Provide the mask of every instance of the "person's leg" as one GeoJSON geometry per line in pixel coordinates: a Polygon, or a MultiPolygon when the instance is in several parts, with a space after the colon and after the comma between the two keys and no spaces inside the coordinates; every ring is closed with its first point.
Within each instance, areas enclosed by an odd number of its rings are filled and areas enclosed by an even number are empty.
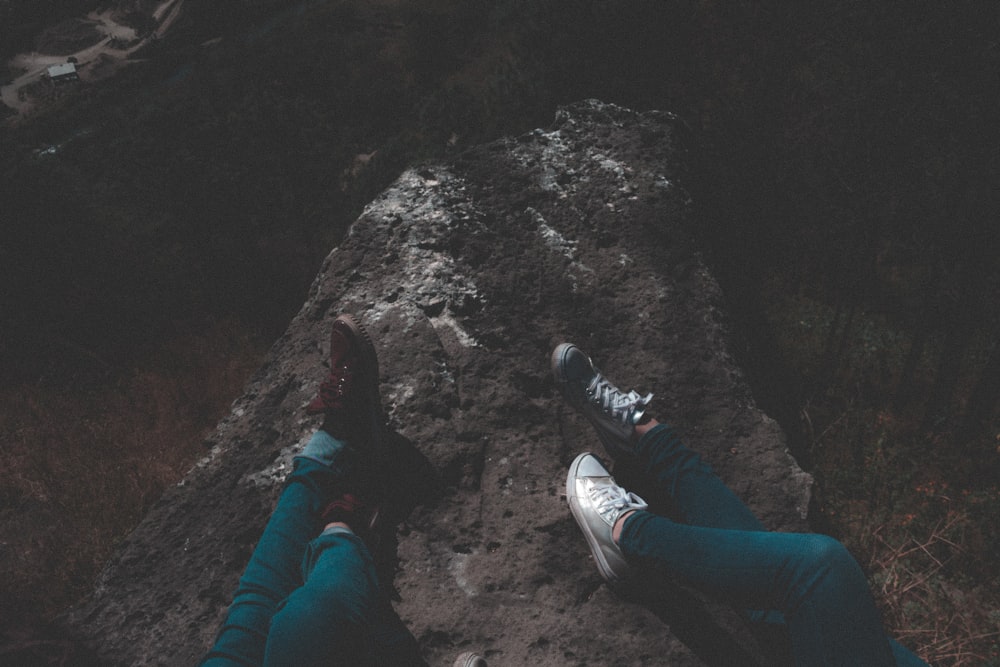
{"type": "Polygon", "coordinates": [[[572,513],[581,528],[602,575],[611,585],[639,586],[645,576],[680,581],[742,607],[779,610],[784,614],[797,663],[805,665],[892,665],[892,655],[864,577],[853,558],[839,542],[825,536],[788,534],[703,527],[678,523],[651,513],[642,499],[622,489],[595,456],[583,453],[572,463],[567,478],[567,498],[572,513]]]}
{"type": "MultiPolygon", "coordinates": [[[[380,450],[384,422],[379,395],[377,356],[369,334],[353,317],[342,315],[335,319],[331,327],[329,372],[316,397],[306,408],[308,414],[324,414],[323,430],[317,432],[294,462],[294,469],[244,573],[225,622],[204,663],[213,667],[232,664],[259,665],[263,660],[273,616],[279,605],[303,584],[302,563],[307,544],[320,533],[325,523],[323,514],[330,500],[344,493],[349,479],[352,486],[362,484],[358,470],[371,470],[380,450]],[[364,449],[362,454],[346,442],[364,449]]],[[[364,574],[360,568],[341,572],[343,590],[364,590],[361,583],[346,580],[364,574]]],[[[319,577],[312,593],[333,589],[328,577],[319,577]]],[[[377,626],[373,631],[383,633],[377,626]]]]}
{"type": "Polygon", "coordinates": [[[591,485],[580,471],[593,468],[590,455],[577,457],[567,482],[567,495],[575,517],[585,533],[602,575],[612,583],[628,575],[624,557],[677,576],[689,575],[691,584],[716,592],[745,607],[751,620],[788,621],[795,652],[808,665],[829,646],[836,651],[831,635],[848,639],[844,643],[858,651],[855,656],[871,655],[871,663],[860,661],[852,664],[892,664],[892,652],[902,664],[922,664],[918,658],[894,642],[887,642],[866,579],[857,564],[840,542],[824,536],[767,533],[761,523],[698,455],[685,447],[671,429],[651,419],[647,410],[653,396],[623,391],[611,383],[576,346],[566,343],[555,348],[551,361],[556,382],[567,401],[591,422],[610,456],[636,458],[643,472],[673,498],[675,508],[688,526],[638,510],[645,502],[617,486],[605,470],[612,491],[603,480],[591,485]],[[795,613],[794,619],[784,619],[775,610],[795,613]]]}
{"type": "Polygon", "coordinates": [[[398,665],[402,667],[424,664],[415,640],[394,611],[380,588],[371,556],[363,541],[346,527],[331,526],[309,544],[302,566],[305,580],[282,604],[273,619],[266,647],[265,665],[398,665]]]}
{"type": "Polygon", "coordinates": [[[205,658],[204,665],[214,667],[233,664],[246,665],[261,665],[272,618],[279,604],[302,584],[302,558],[308,544],[322,529],[320,514],[330,496],[351,472],[354,453],[347,446],[324,431],[317,431],[299,456],[295,457],[293,470],[245,570],[215,644],[205,658]]]}
{"type": "Polygon", "coordinates": [[[374,603],[378,596],[378,586],[369,552],[361,540],[347,528],[329,528],[308,545],[302,565],[305,583],[296,589],[282,602],[273,618],[267,639],[264,665],[366,665],[372,653],[371,631],[374,603]]]}
{"type": "Polygon", "coordinates": [[[765,529],[748,509],[695,453],[685,448],[672,430],[651,418],[648,409],[654,395],[621,390],[600,372],[586,353],[570,342],[556,346],[551,356],[551,366],[556,384],[567,402],[590,422],[609,455],[615,459],[622,457],[638,461],[643,472],[671,495],[686,522],[699,525],[750,530],[765,529]]]}
{"type": "Polygon", "coordinates": [[[928,664],[911,651],[889,636],[888,640],[895,660],[896,667],[929,667],[928,664]]]}
{"type": "MultiPolygon", "coordinates": [[[[685,447],[673,429],[653,422],[649,427],[636,429],[640,434],[635,450],[643,471],[661,487],[668,491],[682,520],[689,525],[747,531],[764,531],[764,527],[741,501],[717,476],[698,454],[685,447]]],[[[889,642],[896,664],[902,666],[926,665],[918,657],[890,637],[889,642]]],[[[854,562],[841,570],[840,574],[860,583],[864,576],[854,562]]],[[[748,612],[753,620],[788,621],[782,614],[770,614],[766,616],[761,612],[748,612]]],[[[842,546],[832,546],[833,550],[840,552],[836,561],[851,557],[842,546]]],[[[818,536],[792,536],[792,541],[803,537],[803,543],[818,536]]],[[[870,592],[865,582],[861,595],[870,599],[870,592]]]]}
{"type": "Polygon", "coordinates": [[[308,545],[301,566],[304,583],[280,604],[269,629],[265,652],[264,665],[309,665],[316,664],[425,666],[416,641],[395,612],[379,584],[373,559],[362,536],[370,536],[378,509],[352,493],[344,493],[329,503],[322,512],[325,531],[308,545]]]}
{"type": "Polygon", "coordinates": [[[779,610],[787,626],[796,663],[806,665],[893,665],[894,661],[864,574],[842,543],[826,536],[712,528],[682,524],[644,511],[636,511],[623,521],[619,545],[629,564],[659,575],[683,581],[702,591],[746,608],[779,610]]]}
{"type": "Polygon", "coordinates": [[[685,446],[675,431],[667,425],[653,421],[646,426],[636,428],[637,439],[633,450],[643,473],[659,487],[669,493],[676,510],[684,523],[697,526],[757,531],[766,530],[745,504],[727,487],[708,464],[696,453],[685,446]]]}

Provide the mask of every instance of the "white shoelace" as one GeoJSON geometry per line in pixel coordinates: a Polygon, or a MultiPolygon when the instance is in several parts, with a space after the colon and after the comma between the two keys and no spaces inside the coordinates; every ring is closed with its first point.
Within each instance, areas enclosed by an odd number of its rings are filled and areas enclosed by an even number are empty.
{"type": "Polygon", "coordinates": [[[602,409],[624,425],[629,426],[635,425],[630,421],[638,406],[645,407],[652,399],[654,394],[650,393],[644,397],[633,390],[626,394],[612,384],[598,372],[588,388],[587,392],[593,402],[597,403],[602,409]]]}
{"type": "Polygon", "coordinates": [[[595,509],[609,525],[613,525],[621,514],[630,510],[643,510],[648,509],[648,504],[641,498],[634,493],[612,483],[605,484],[592,484],[588,490],[588,494],[595,509]]]}

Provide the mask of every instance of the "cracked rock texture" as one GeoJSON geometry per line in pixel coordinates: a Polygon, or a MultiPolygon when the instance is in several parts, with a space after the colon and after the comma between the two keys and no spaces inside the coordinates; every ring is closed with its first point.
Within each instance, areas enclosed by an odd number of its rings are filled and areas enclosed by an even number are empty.
{"type": "MultiPolygon", "coordinates": [[[[586,422],[562,403],[551,378],[548,355],[558,342],[575,341],[621,387],[654,392],[655,415],[675,425],[771,529],[803,530],[811,481],[789,455],[779,426],[759,410],[731,354],[722,294],[690,241],[691,211],[682,181],[686,158],[681,123],[665,112],[640,113],[588,100],[560,110],[551,127],[472,149],[443,164],[430,164],[407,171],[363,212],[342,244],[327,257],[304,305],[209,442],[210,452],[179,485],[167,492],[107,565],[91,597],[63,620],[77,636],[90,638],[106,664],[194,664],[209,646],[294,455],[320,423],[303,412],[325,374],[330,320],[343,311],[357,314],[373,335],[380,358],[382,395],[395,438],[397,470],[388,471],[398,520],[377,556],[397,595],[396,608],[418,638],[431,665],[448,665],[460,650],[479,650],[495,665],[767,664],[775,660],[770,640],[748,632],[731,610],[666,581],[649,586],[643,596],[624,600],[604,586],[563,497],[567,466],[581,450],[605,455],[586,422]]],[[[642,482],[619,469],[619,481],[642,482]]]]}

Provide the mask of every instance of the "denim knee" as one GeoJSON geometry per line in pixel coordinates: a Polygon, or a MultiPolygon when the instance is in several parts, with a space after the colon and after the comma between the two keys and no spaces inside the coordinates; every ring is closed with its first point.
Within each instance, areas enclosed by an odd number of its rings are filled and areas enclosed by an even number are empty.
{"type": "Polygon", "coordinates": [[[355,582],[344,579],[328,581],[318,584],[310,582],[296,590],[281,606],[275,614],[272,624],[272,633],[279,627],[285,624],[295,627],[303,623],[308,624],[318,619],[336,621],[338,625],[357,627],[363,626],[367,621],[369,602],[369,596],[355,582]]]}
{"type": "Polygon", "coordinates": [[[803,558],[809,561],[832,570],[838,570],[846,567],[853,569],[857,567],[856,561],[844,545],[839,541],[829,536],[820,534],[807,534],[803,551],[803,558]]]}
{"type": "Polygon", "coordinates": [[[334,655],[340,660],[334,664],[359,665],[371,651],[369,631],[370,621],[370,601],[357,584],[346,579],[341,581],[331,580],[320,585],[307,583],[292,594],[273,617],[268,635],[265,659],[265,665],[278,664],[316,665],[329,663],[334,655]]]}
{"type": "Polygon", "coordinates": [[[817,534],[802,534],[799,539],[797,550],[788,572],[791,577],[788,588],[788,603],[785,608],[792,614],[805,598],[825,588],[839,588],[846,585],[855,585],[859,582],[866,582],[864,575],[856,561],[845,546],[837,540],[829,536],[817,534]]]}

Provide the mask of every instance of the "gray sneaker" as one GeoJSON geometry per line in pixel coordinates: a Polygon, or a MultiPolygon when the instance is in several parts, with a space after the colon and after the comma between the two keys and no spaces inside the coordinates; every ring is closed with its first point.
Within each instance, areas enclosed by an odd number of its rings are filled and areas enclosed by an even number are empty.
{"type": "Polygon", "coordinates": [[[481,655],[470,652],[465,652],[458,656],[455,661],[453,667],[487,667],[487,662],[481,655]]]}
{"type": "Polygon", "coordinates": [[[649,507],[641,498],[617,485],[607,469],[589,452],[578,456],[571,465],[567,477],[566,494],[571,512],[583,532],[602,577],[611,585],[622,584],[628,575],[629,567],[619,547],[612,539],[612,530],[615,523],[623,514],[631,510],[645,510],[649,507]]]}
{"type": "Polygon", "coordinates": [[[590,358],[576,346],[570,343],[563,343],[556,347],[552,355],[551,364],[556,381],[567,401],[590,421],[610,456],[615,457],[623,453],[633,453],[632,437],[637,423],[641,420],[647,406],[653,397],[651,393],[644,397],[634,391],[625,393],[609,382],[593,364],[590,358]]]}

